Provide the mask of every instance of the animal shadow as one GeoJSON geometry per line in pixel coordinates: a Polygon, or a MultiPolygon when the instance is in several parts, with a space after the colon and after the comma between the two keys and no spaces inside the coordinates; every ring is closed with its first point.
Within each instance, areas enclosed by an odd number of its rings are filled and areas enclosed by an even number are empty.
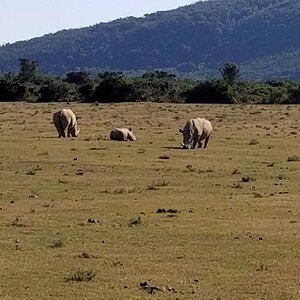
{"type": "Polygon", "coordinates": [[[166,149],[177,150],[183,150],[183,147],[177,146],[165,146],[162,148],[166,149]]]}

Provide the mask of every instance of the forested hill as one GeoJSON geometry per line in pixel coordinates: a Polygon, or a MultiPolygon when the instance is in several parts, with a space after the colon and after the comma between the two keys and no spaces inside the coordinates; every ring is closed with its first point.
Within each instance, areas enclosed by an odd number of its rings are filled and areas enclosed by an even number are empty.
{"type": "Polygon", "coordinates": [[[169,11],[153,13],[140,18],[131,17],[110,22],[79,29],[65,30],[30,40],[7,45],[0,47],[0,73],[16,70],[19,64],[18,58],[30,58],[38,61],[41,71],[45,72],[64,73],[74,70],[87,70],[97,72],[105,70],[124,70],[133,71],[166,68],[170,70],[196,76],[205,76],[217,72],[218,68],[227,61],[237,64],[243,77],[259,79],[282,78],[300,79],[300,0],[210,0],[204,2],[200,1],[194,4],[169,11]]]}

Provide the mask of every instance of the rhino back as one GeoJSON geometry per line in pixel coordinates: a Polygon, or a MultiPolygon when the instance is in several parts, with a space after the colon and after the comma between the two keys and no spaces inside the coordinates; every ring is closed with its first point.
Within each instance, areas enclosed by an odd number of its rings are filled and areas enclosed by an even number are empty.
{"type": "Polygon", "coordinates": [[[56,124],[60,123],[61,115],[61,111],[58,111],[54,113],[53,116],[53,120],[54,124],[56,124]]]}
{"type": "Polygon", "coordinates": [[[76,117],[74,113],[71,109],[65,108],[63,109],[62,110],[62,114],[67,121],[69,125],[70,128],[73,128],[75,125],[77,121],[76,122],[76,117]]]}
{"type": "Polygon", "coordinates": [[[124,130],[119,128],[116,128],[112,130],[110,134],[110,139],[112,140],[116,140],[120,141],[127,140],[127,134],[124,130]]]}
{"type": "Polygon", "coordinates": [[[206,138],[210,135],[213,129],[212,126],[211,122],[209,120],[202,118],[197,118],[197,125],[198,127],[201,131],[201,137],[206,138]]]}

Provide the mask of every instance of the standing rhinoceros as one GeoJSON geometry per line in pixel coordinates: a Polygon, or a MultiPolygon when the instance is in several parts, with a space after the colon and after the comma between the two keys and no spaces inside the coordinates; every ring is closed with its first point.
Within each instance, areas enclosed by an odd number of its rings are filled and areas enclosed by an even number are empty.
{"type": "Polygon", "coordinates": [[[180,131],[183,135],[183,141],[182,145],[184,149],[190,149],[190,148],[194,149],[197,145],[198,143],[198,148],[202,148],[202,144],[201,141],[205,139],[204,148],[206,148],[211,134],[213,129],[212,126],[211,122],[203,118],[194,118],[196,119],[190,118],[192,119],[188,120],[184,128],[185,129],[180,129],[180,131]]]}
{"type": "Polygon", "coordinates": [[[72,136],[73,137],[77,137],[79,133],[80,129],[78,129],[77,120],[76,116],[75,115],[71,109],[67,108],[63,108],[63,109],[53,114],[53,121],[59,135],[58,137],[68,137],[72,136]]]}
{"type": "Polygon", "coordinates": [[[124,141],[128,141],[126,140],[132,141],[136,141],[136,137],[134,135],[132,131],[132,128],[114,128],[110,133],[110,138],[111,140],[124,141]]]}

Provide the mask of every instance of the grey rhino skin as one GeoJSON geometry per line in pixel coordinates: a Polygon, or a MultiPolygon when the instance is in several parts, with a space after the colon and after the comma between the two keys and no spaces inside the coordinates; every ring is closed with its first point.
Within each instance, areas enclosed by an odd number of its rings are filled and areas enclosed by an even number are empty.
{"type": "Polygon", "coordinates": [[[111,140],[122,141],[136,141],[136,138],[133,133],[131,128],[114,128],[110,133],[110,138],[111,140]]]}
{"type": "Polygon", "coordinates": [[[185,129],[180,129],[180,131],[183,135],[183,141],[181,144],[184,149],[194,149],[198,144],[198,148],[202,148],[202,143],[201,143],[204,139],[204,148],[206,148],[208,144],[209,139],[213,129],[211,122],[203,118],[194,118],[196,119],[190,118],[187,122],[184,128],[185,129]]]}
{"type": "Polygon", "coordinates": [[[73,137],[77,137],[79,133],[80,129],[78,129],[77,120],[76,116],[75,115],[71,109],[67,108],[63,108],[62,110],[58,111],[53,114],[53,121],[59,135],[58,137],[68,137],[72,136],[73,137]]]}

